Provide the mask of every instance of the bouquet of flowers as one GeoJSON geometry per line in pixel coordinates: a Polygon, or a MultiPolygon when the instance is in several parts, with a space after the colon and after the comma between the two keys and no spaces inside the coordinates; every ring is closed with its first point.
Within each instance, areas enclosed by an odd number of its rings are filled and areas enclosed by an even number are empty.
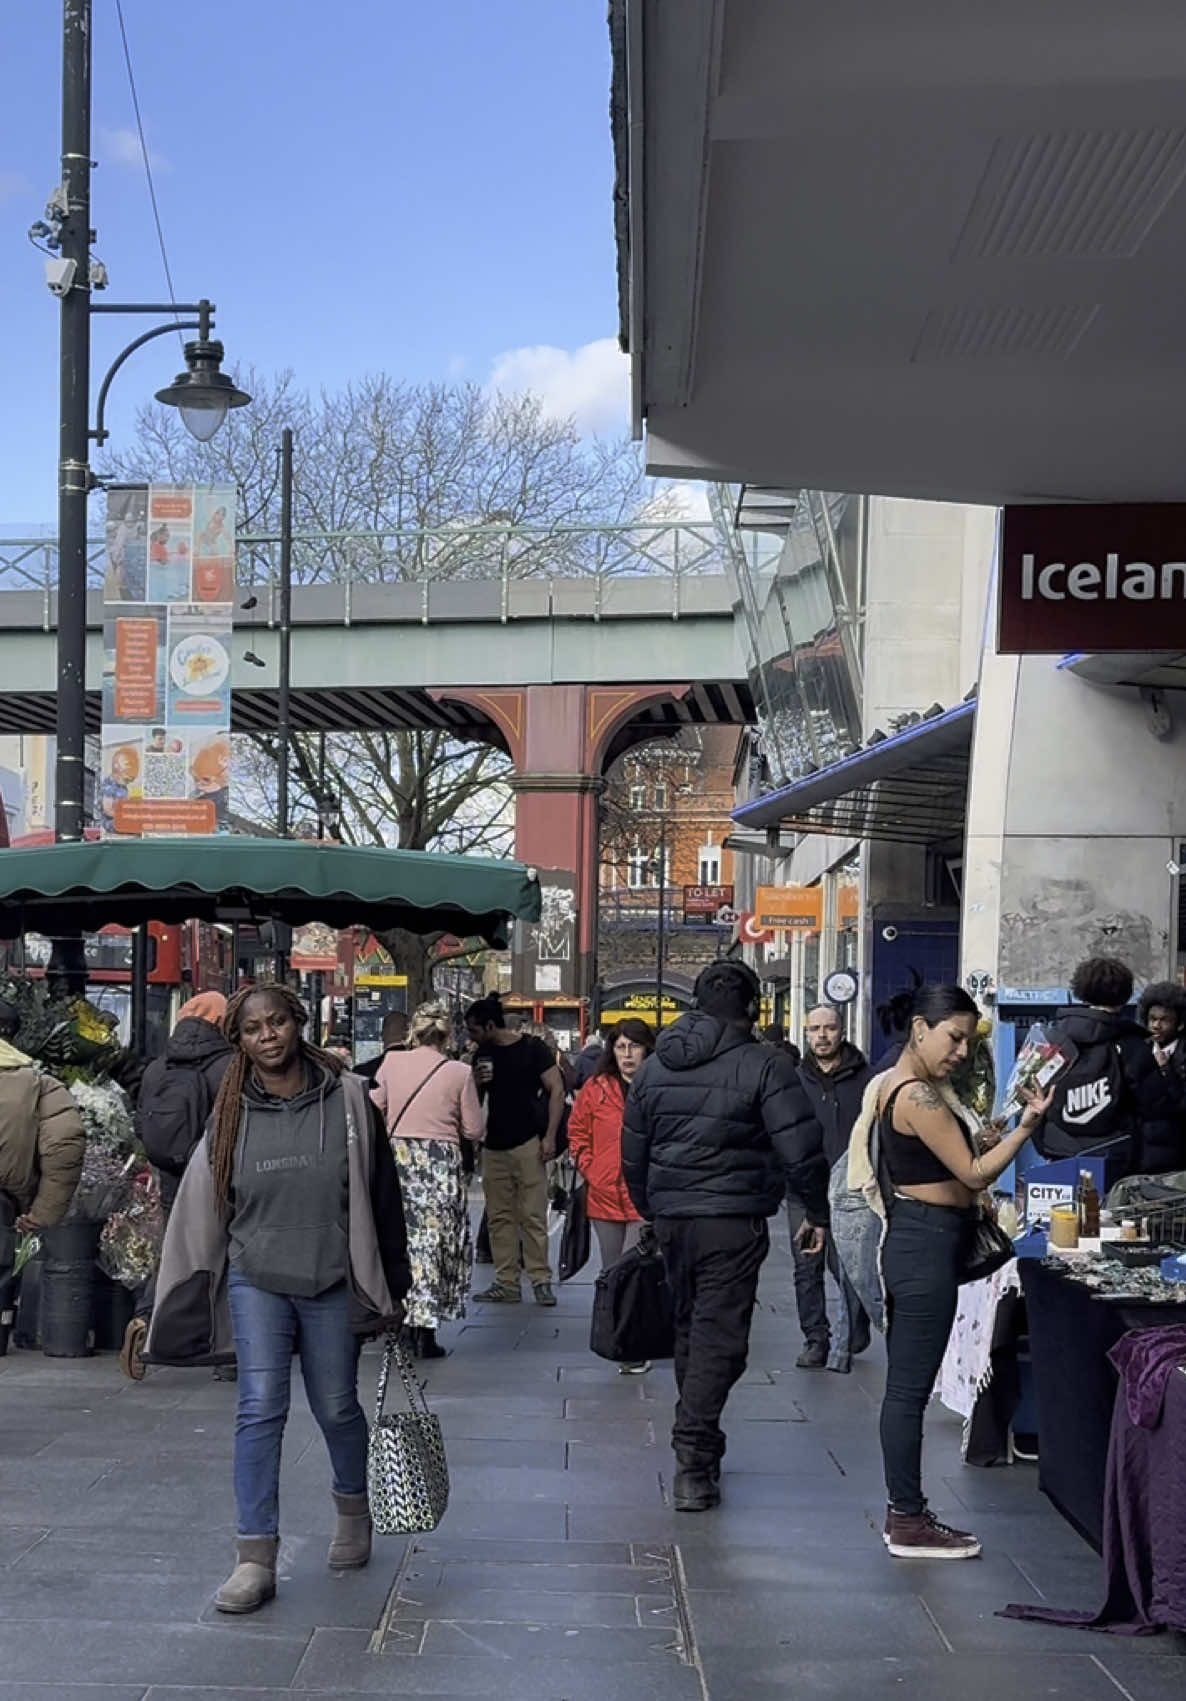
{"type": "Polygon", "coordinates": [[[992,1044],[993,1022],[988,1018],[981,1018],[966,1061],[952,1076],[950,1083],[963,1104],[975,1113],[981,1121],[987,1121],[991,1115],[996,1089],[995,1071],[992,1044]]]}
{"type": "Polygon", "coordinates": [[[86,1148],[80,1180],[66,1215],[66,1220],[105,1218],[121,1206],[130,1194],[136,1157],[136,1148],[132,1118],[123,1091],[111,1081],[98,1082],[77,1078],[71,1084],[69,1090],[78,1108],[86,1135],[86,1148]]]}
{"type": "Polygon", "coordinates": [[[1020,1115],[1026,1106],[1023,1094],[1030,1092],[1043,1093],[1077,1057],[1077,1048],[1068,1040],[1051,1038],[1041,1024],[1033,1024],[1017,1057],[1008,1082],[1000,1115],[1003,1119],[1008,1120],[1020,1115]]]}
{"type": "Polygon", "coordinates": [[[126,1199],[108,1218],[100,1239],[99,1266],[114,1280],[130,1288],[139,1288],[155,1271],[163,1238],[164,1220],[156,1179],[150,1167],[145,1165],[133,1175],[126,1199]]]}

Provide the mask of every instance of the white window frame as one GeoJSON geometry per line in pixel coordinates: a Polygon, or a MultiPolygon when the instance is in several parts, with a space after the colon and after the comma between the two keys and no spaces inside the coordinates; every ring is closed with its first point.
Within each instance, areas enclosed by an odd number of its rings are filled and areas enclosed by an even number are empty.
{"type": "Polygon", "coordinates": [[[705,886],[721,885],[722,859],[721,847],[710,843],[701,846],[698,852],[699,884],[705,886]]]}

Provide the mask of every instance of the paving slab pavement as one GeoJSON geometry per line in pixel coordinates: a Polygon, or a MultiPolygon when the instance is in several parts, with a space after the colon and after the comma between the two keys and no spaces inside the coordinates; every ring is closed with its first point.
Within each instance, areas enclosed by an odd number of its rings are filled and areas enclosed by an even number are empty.
{"type": "MultiPolygon", "coordinates": [[[[1118,1639],[995,1618],[1009,1599],[1095,1606],[1099,1562],[1038,1494],[1033,1467],[972,1471],[960,1463],[958,1420],[932,1407],[924,1462],[933,1505],[984,1537],[982,1562],[906,1565],[888,1560],[878,1534],[884,1506],[876,1428],[883,1364],[879,1342],[848,1377],[793,1368],[799,1348],[788,1249],[780,1227],[764,1275],[748,1370],[730,1405],[722,1507],[704,1516],[677,1515],[671,1508],[671,1367],[624,1379],[585,1351],[593,1270],[561,1290],[557,1310],[482,1311],[443,1334],[453,1355],[426,1368],[427,1392],[450,1441],[452,1500],[440,1530],[411,1542],[385,1537],[366,1571],[332,1577],[323,1567],[330,1512],[324,1449],[298,1385],[285,1445],[280,1594],[248,1619],[221,1618],[210,1603],[231,1559],[230,1447],[236,1390],[200,1371],[153,1370],[139,1386],[124,1381],[112,1356],[65,1362],[15,1350],[0,1362],[0,1701],[262,1701],[291,1695],[461,1697],[506,1696],[522,1701],[826,1701],[910,1695],[912,1701],[1039,1701],[1179,1701],[1186,1692],[1186,1638],[1118,1639]]],[[[377,1354],[363,1353],[363,1397],[373,1393],[377,1354]]]]}

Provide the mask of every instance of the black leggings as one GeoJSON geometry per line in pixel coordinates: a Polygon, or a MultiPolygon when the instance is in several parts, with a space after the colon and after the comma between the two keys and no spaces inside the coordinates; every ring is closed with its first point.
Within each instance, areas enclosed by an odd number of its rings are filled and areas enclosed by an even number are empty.
{"type": "Polygon", "coordinates": [[[975,1219],[975,1211],[940,1206],[898,1196],[893,1199],[888,1233],[883,1250],[883,1267],[889,1310],[887,1383],[881,1413],[880,1433],[889,1502],[896,1511],[910,1515],[921,1513],[926,1505],[921,1482],[921,1453],[924,1413],[945,1352],[956,1310],[958,1279],[975,1219]]]}

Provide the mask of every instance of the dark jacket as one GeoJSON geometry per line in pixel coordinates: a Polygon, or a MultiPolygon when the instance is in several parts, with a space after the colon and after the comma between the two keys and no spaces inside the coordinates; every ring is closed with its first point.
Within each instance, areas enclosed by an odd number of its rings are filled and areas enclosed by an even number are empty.
{"type": "MultiPolygon", "coordinates": [[[[1092,1049],[1114,1048],[1124,1083],[1124,1099],[1117,1124],[1109,1135],[1127,1137],[1129,1148],[1115,1147],[1107,1154],[1123,1160],[1123,1173],[1154,1173],[1183,1166],[1182,1124],[1176,1088],[1158,1067],[1145,1031],[1123,1014],[1077,1005],[1059,1010],[1051,1031],[1072,1041],[1078,1050],[1077,1070],[1092,1049]]],[[[1092,1134],[1061,1125],[1048,1113],[1036,1134],[1034,1143],[1045,1158],[1075,1157],[1093,1144],[1092,1134]]]]}
{"type": "Polygon", "coordinates": [[[162,1204],[170,1209],[191,1154],[201,1138],[232,1053],[229,1045],[218,1026],[199,1017],[183,1017],[176,1025],[166,1045],[165,1055],[148,1062],[140,1081],[135,1114],[135,1131],[148,1157],[160,1174],[162,1204]]]}
{"type": "MultiPolygon", "coordinates": [[[[195,1150],[188,1165],[166,1231],[145,1357],[156,1363],[191,1365],[231,1363],[234,1355],[227,1291],[229,1212],[219,1207],[214,1191],[209,1134],[195,1150]]],[[[347,1169],[348,1311],[351,1330],[364,1338],[402,1321],[402,1299],[412,1285],[402,1200],[392,1149],[376,1107],[370,1102],[365,1082],[346,1072],[337,1083],[344,1100],[347,1128],[347,1169]]]]}
{"type": "Polygon", "coordinates": [[[643,1217],[771,1216],[779,1209],[788,1185],[804,1202],[810,1222],[827,1225],[827,1172],[822,1151],[822,1136],[790,1057],[755,1040],[748,1025],[722,1023],[704,1012],[692,1011],[661,1033],[655,1053],[643,1063],[627,1098],[622,1141],[623,1172],[633,1204],[643,1217]]]}
{"type": "Polygon", "coordinates": [[[852,1128],[860,1114],[864,1090],[872,1072],[862,1052],[845,1040],[835,1067],[830,1072],[823,1070],[810,1051],[799,1067],[798,1073],[814,1114],[823,1131],[823,1148],[829,1170],[848,1148],[852,1128]]]}
{"type": "Polygon", "coordinates": [[[598,1074],[604,1057],[605,1045],[599,1038],[588,1042],[577,1055],[573,1072],[573,1092],[579,1091],[584,1085],[598,1074]]]}

